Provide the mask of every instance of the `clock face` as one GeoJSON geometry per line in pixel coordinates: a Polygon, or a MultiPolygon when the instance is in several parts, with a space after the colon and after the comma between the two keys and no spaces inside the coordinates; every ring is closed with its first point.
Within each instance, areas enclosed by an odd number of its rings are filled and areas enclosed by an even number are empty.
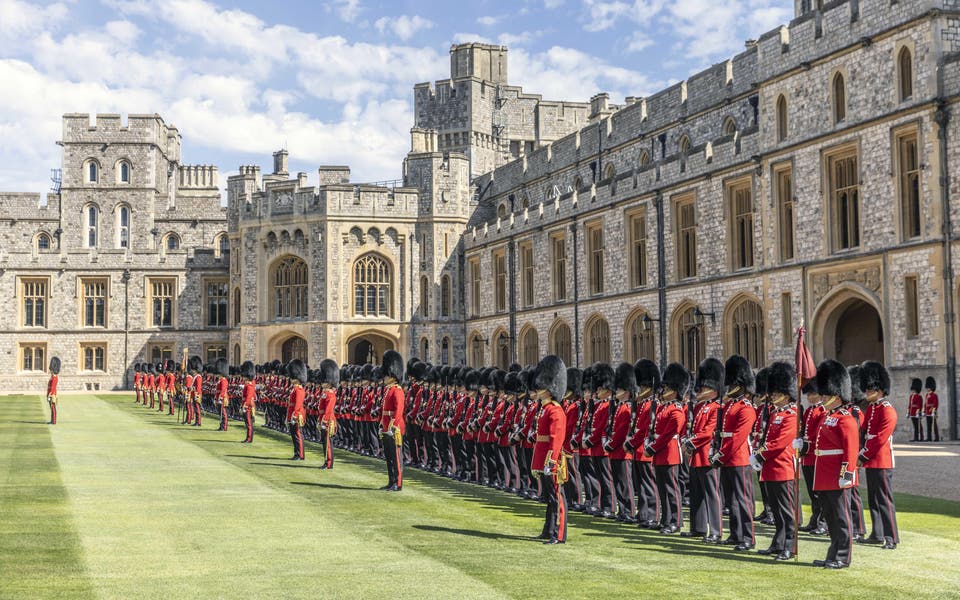
{"type": "Polygon", "coordinates": [[[292,202],[293,196],[292,192],[288,191],[283,192],[277,192],[274,197],[275,205],[279,207],[289,206],[292,202]]]}

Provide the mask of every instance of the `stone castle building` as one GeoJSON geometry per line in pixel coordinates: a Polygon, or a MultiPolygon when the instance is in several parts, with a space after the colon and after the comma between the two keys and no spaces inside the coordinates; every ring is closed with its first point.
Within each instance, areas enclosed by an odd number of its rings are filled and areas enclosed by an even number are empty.
{"type": "Polygon", "coordinates": [[[795,329],[805,323],[814,358],[835,357],[847,364],[875,358],[891,367],[897,405],[904,405],[909,377],[935,375],[941,383],[941,425],[956,437],[956,270],[958,136],[954,108],[960,94],[960,0],[795,0],[795,20],[747,43],[743,52],[656,94],[615,105],[602,93],[585,103],[546,100],[507,83],[507,48],[480,44],[453,46],[449,79],[415,85],[411,150],[396,183],[351,183],[348,167],[319,167],[319,186],[308,186],[306,174],[290,175],[285,151],[275,153],[271,175],[246,165],[229,182],[225,215],[216,199],[215,168],[179,166],[179,137],[157,117],[99,118],[93,128],[83,116],[65,116],[63,189],[42,204],[38,196],[3,195],[0,212],[10,223],[0,282],[18,302],[5,318],[11,350],[4,370],[26,380],[42,361],[25,362],[29,347],[66,356],[65,379],[78,386],[89,381],[119,386],[131,362],[185,346],[242,360],[332,357],[341,362],[376,361],[388,347],[435,362],[508,365],[556,352],[572,365],[650,357],[660,362],[678,361],[693,369],[704,356],[742,353],[756,366],[793,358],[795,329]],[[100,330],[85,325],[87,277],[107,277],[107,323],[100,330]],[[176,283],[170,325],[155,326],[154,279],[176,283]],[[121,200],[131,205],[130,248],[118,247],[116,207],[121,200]],[[89,346],[106,344],[106,374],[80,369],[89,346]],[[44,326],[26,325],[27,299],[44,296],[48,313],[44,326]],[[86,248],[86,206],[98,204],[99,242],[86,248]],[[127,190],[116,175],[120,159],[129,160],[134,182],[127,190]],[[93,160],[102,173],[96,186],[84,179],[93,160]],[[46,233],[50,249],[39,250],[36,240],[46,233]],[[163,243],[176,234],[180,251],[163,243]],[[38,297],[33,280],[48,285],[38,297]]]}

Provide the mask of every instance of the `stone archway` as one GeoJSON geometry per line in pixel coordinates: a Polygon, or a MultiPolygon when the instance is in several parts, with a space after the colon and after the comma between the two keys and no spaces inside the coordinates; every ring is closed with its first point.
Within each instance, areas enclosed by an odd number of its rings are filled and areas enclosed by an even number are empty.
{"type": "Polygon", "coordinates": [[[286,364],[292,360],[298,359],[306,363],[308,362],[308,346],[307,342],[304,338],[297,335],[293,335],[286,339],[281,345],[281,361],[286,364]]]}
{"type": "Polygon", "coordinates": [[[385,351],[397,348],[396,347],[394,340],[378,332],[363,332],[352,337],[347,344],[347,358],[351,364],[380,364],[385,351]]]}
{"type": "Polygon", "coordinates": [[[866,360],[885,362],[885,332],[882,318],[877,306],[869,298],[852,291],[846,290],[836,294],[823,303],[815,319],[814,336],[819,342],[820,358],[833,358],[846,366],[858,364],[866,360]]]}

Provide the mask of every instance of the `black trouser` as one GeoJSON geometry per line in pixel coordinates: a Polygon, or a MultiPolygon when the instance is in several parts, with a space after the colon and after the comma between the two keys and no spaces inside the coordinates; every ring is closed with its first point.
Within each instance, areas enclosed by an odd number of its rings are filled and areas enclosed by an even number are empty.
{"type": "Polygon", "coordinates": [[[461,434],[454,434],[450,438],[453,451],[455,467],[455,474],[462,476],[466,474],[467,458],[463,437],[461,434]]]}
{"type": "Polygon", "coordinates": [[[403,458],[405,463],[412,463],[419,462],[417,455],[417,440],[419,436],[419,427],[408,419],[407,430],[407,435],[404,436],[403,445],[403,458]]]}
{"type": "Polygon", "coordinates": [[[783,481],[764,482],[767,489],[770,509],[775,525],[775,531],[769,549],[778,553],[784,551],[793,552],[797,524],[794,512],[794,484],[793,480],[783,481]]]}
{"type": "Polygon", "coordinates": [[[503,481],[505,487],[513,489],[520,487],[518,482],[519,476],[517,458],[513,446],[498,446],[498,450],[500,457],[500,461],[503,466],[504,477],[503,481]]]}
{"type": "Polygon", "coordinates": [[[613,513],[615,508],[615,499],[611,468],[609,458],[604,456],[591,457],[594,464],[595,473],[599,481],[600,491],[600,503],[599,507],[602,512],[613,513]]]}
{"type": "Polygon", "coordinates": [[[437,458],[436,447],[434,443],[434,432],[430,431],[422,431],[426,461],[424,466],[428,469],[434,468],[437,463],[437,458]]]}
{"type": "Polygon", "coordinates": [[[566,503],[563,486],[556,484],[555,476],[541,477],[541,497],[546,504],[546,510],[544,527],[541,534],[545,538],[551,540],[566,541],[567,526],[566,503]]]}
{"type": "Polygon", "coordinates": [[[289,428],[291,436],[295,458],[304,459],[304,452],[302,432],[300,426],[296,424],[291,424],[289,428]]]}
{"type": "Polygon", "coordinates": [[[808,494],[811,504],[811,516],[807,526],[814,526],[817,528],[826,528],[826,523],[823,516],[820,493],[813,490],[814,480],[814,466],[802,466],[802,472],[808,494]]]}
{"type": "MultiPolygon", "coordinates": [[[[761,493],[762,506],[763,506],[762,512],[765,514],[769,512],[770,503],[768,499],[768,491],[766,487],[765,482],[758,481],[758,485],[761,493]]],[[[759,473],[758,476],[759,479],[759,473]]]]}
{"type": "Polygon", "coordinates": [[[940,435],[939,428],[934,426],[935,416],[926,416],[926,425],[927,429],[926,440],[929,441],[940,441],[940,435]]]}
{"type": "Polygon", "coordinates": [[[518,468],[520,475],[520,492],[537,492],[538,480],[534,478],[531,472],[533,449],[521,445],[517,446],[518,468]]]}
{"type": "Polygon", "coordinates": [[[466,458],[464,465],[464,472],[470,481],[478,481],[477,466],[477,462],[476,458],[477,454],[477,444],[475,440],[471,439],[464,440],[464,450],[466,458]]]}
{"type": "Polygon", "coordinates": [[[682,461],[679,466],[678,477],[678,482],[681,493],[681,500],[685,499],[689,500],[689,484],[690,478],[689,467],[686,461],[682,461]]]}
{"type": "Polygon", "coordinates": [[[484,459],[487,465],[488,483],[491,484],[496,485],[500,483],[498,465],[498,454],[496,445],[490,442],[482,444],[484,452],[484,459]]]}
{"type": "Polygon", "coordinates": [[[822,505],[823,516],[826,522],[831,541],[826,557],[826,561],[837,561],[849,564],[852,556],[851,549],[852,544],[850,515],[849,514],[849,501],[846,490],[820,490],[820,494],[822,505]]]}
{"type": "Polygon", "coordinates": [[[913,437],[912,441],[923,441],[923,430],[921,424],[921,419],[918,415],[910,418],[913,426],[913,437]]]}
{"type": "Polygon", "coordinates": [[[865,468],[868,496],[868,501],[872,525],[872,532],[870,537],[894,543],[899,543],[899,536],[896,518],[896,512],[892,490],[892,469],[865,468]]]}
{"type": "Polygon", "coordinates": [[[690,471],[690,513],[691,531],[707,535],[722,535],[722,508],[719,490],[719,470],[710,466],[692,467],[690,471]]]}
{"type": "Polygon", "coordinates": [[[633,519],[635,512],[635,507],[634,492],[632,478],[632,459],[611,459],[610,461],[616,499],[618,516],[633,519]]]}
{"type": "Polygon", "coordinates": [[[752,476],[752,469],[748,466],[722,466],[720,474],[725,502],[730,511],[729,518],[730,539],[740,543],[754,544],[753,518],[754,514],[754,496],[752,476]]]}
{"type": "Polygon", "coordinates": [[[328,429],[324,428],[320,430],[320,442],[323,448],[326,468],[333,468],[334,464],[334,457],[332,441],[330,437],[328,429]]]}
{"type": "Polygon", "coordinates": [[[252,444],[254,434],[254,430],[253,423],[254,415],[252,410],[246,410],[245,413],[246,437],[244,441],[252,444]]]}
{"type": "Polygon", "coordinates": [[[439,467],[442,473],[449,472],[452,467],[452,460],[450,440],[448,433],[445,429],[436,433],[435,437],[437,440],[439,459],[440,462],[439,467]]]}
{"type": "Polygon", "coordinates": [[[581,455],[580,460],[581,481],[583,486],[583,491],[584,497],[583,504],[587,506],[594,507],[598,506],[600,490],[599,481],[596,475],[593,461],[591,456],[585,455],[581,455]]]}
{"type": "Polygon", "coordinates": [[[402,487],[402,464],[396,444],[395,436],[383,435],[382,440],[384,451],[384,456],[386,464],[388,477],[388,485],[393,486],[402,487]]]}
{"type": "Polygon", "coordinates": [[[659,498],[656,485],[656,479],[652,462],[634,461],[633,470],[634,470],[635,488],[638,499],[636,518],[641,524],[645,522],[656,522],[659,518],[659,498]]]}
{"type": "Polygon", "coordinates": [[[679,528],[683,527],[682,504],[682,497],[678,481],[679,465],[656,465],[654,469],[660,506],[660,515],[659,524],[663,527],[670,527],[675,526],[679,528]]]}
{"type": "Polygon", "coordinates": [[[491,443],[494,454],[498,483],[505,488],[509,487],[512,473],[510,469],[509,457],[507,455],[504,447],[500,446],[498,442],[491,443]]]}
{"type": "Polygon", "coordinates": [[[852,533],[854,537],[862,536],[866,534],[865,524],[864,520],[862,499],[858,487],[850,487],[848,493],[850,504],[850,510],[852,533]]]}
{"type": "MultiPolygon", "coordinates": [[[[581,501],[580,462],[580,455],[576,452],[567,459],[568,476],[568,480],[563,484],[565,497],[570,500],[572,505],[579,505],[581,501]]],[[[523,481],[522,475],[520,480],[523,481]]]]}

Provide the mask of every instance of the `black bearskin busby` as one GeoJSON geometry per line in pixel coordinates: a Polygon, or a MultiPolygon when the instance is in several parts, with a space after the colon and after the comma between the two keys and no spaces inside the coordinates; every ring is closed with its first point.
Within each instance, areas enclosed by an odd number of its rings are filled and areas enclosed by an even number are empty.
{"type": "Polygon", "coordinates": [[[194,355],[188,359],[188,370],[193,373],[196,374],[201,372],[203,368],[203,363],[202,359],[198,356],[194,355]]]}
{"type": "Polygon", "coordinates": [[[595,390],[606,389],[614,392],[615,376],[614,370],[609,364],[603,363],[598,363],[593,366],[593,382],[595,390]]]}
{"type": "Polygon", "coordinates": [[[725,392],[725,369],[723,363],[716,358],[710,357],[702,361],[697,368],[694,391],[698,393],[705,388],[716,391],[722,397],[725,392]]]}
{"type": "Polygon", "coordinates": [[[663,388],[675,391],[679,400],[686,394],[690,384],[690,376],[686,368],[677,363],[669,363],[663,373],[662,384],[663,388]]]}
{"type": "Polygon", "coordinates": [[[245,361],[240,368],[240,373],[243,378],[253,380],[256,376],[256,369],[254,363],[251,361],[245,361]]]}
{"type": "Polygon", "coordinates": [[[523,369],[519,363],[513,363],[509,365],[508,371],[511,372],[519,372],[523,369]]]}
{"type": "Polygon", "coordinates": [[[503,391],[508,394],[514,395],[518,395],[522,393],[524,387],[521,381],[519,373],[511,371],[506,373],[503,384],[504,386],[503,391]]]}
{"type": "Polygon", "coordinates": [[[216,360],[215,365],[215,369],[218,374],[224,377],[229,376],[229,363],[226,358],[221,357],[216,360]]]}
{"type": "Polygon", "coordinates": [[[503,391],[507,374],[507,372],[500,369],[495,369],[488,375],[489,382],[488,389],[492,389],[496,391],[503,391]]]}
{"type": "Polygon", "coordinates": [[[816,380],[817,384],[817,391],[819,395],[827,397],[839,397],[844,404],[850,403],[851,397],[851,383],[848,371],[844,365],[832,359],[827,359],[820,363],[817,368],[816,380]]]}
{"type": "Polygon", "coordinates": [[[780,361],[770,365],[767,377],[766,388],[768,394],[774,394],[778,393],[786,395],[794,401],[798,399],[797,388],[797,376],[795,368],[792,364],[780,361]]]}
{"type": "Polygon", "coordinates": [[[739,355],[732,355],[727,360],[724,367],[725,371],[724,383],[728,391],[738,388],[745,393],[753,394],[755,391],[755,377],[749,362],[743,357],[739,355]]]}
{"type": "Polygon", "coordinates": [[[532,392],[535,390],[534,381],[535,370],[531,368],[524,368],[517,372],[522,386],[522,390],[526,392],[532,392]]]}
{"type": "Polygon", "coordinates": [[[335,387],[339,385],[340,379],[340,371],[336,362],[328,358],[323,360],[322,360],[319,366],[319,382],[335,387]]]}
{"type": "Polygon", "coordinates": [[[937,387],[936,381],[933,376],[926,377],[924,387],[931,391],[936,391],[937,387]]]}
{"type": "Polygon", "coordinates": [[[872,361],[866,361],[860,365],[859,376],[855,386],[864,392],[872,390],[880,391],[885,397],[890,393],[890,377],[886,368],[878,362],[872,361]]]}
{"type": "Polygon", "coordinates": [[[918,378],[911,378],[910,391],[918,394],[922,392],[923,386],[922,381],[918,378]]]}
{"type": "Polygon", "coordinates": [[[306,365],[300,359],[293,359],[287,366],[287,376],[292,379],[298,380],[301,384],[305,384],[308,380],[308,374],[306,365]]]}
{"type": "Polygon", "coordinates": [[[860,383],[863,369],[861,365],[853,365],[848,368],[848,372],[851,382],[851,402],[854,404],[860,404],[866,400],[865,390],[861,389],[860,383]]]}
{"type": "Polygon", "coordinates": [[[629,363],[623,362],[618,365],[615,371],[614,386],[615,390],[624,390],[634,395],[638,390],[634,367],[629,363]]]}
{"type": "Polygon", "coordinates": [[[384,353],[382,363],[382,375],[385,377],[391,377],[399,383],[403,381],[404,371],[403,360],[400,354],[393,350],[389,350],[384,353]]]}
{"type": "Polygon", "coordinates": [[[568,367],[567,372],[567,391],[572,393],[573,397],[579,397],[582,395],[583,387],[583,373],[579,368],[573,367],[568,367]]]}
{"type": "Polygon", "coordinates": [[[649,388],[655,392],[661,387],[661,372],[659,367],[656,363],[649,359],[640,359],[634,366],[636,381],[639,388],[649,388]]]}
{"type": "Polygon", "coordinates": [[[426,364],[420,361],[416,361],[409,367],[407,374],[409,378],[413,379],[418,381],[423,379],[427,369],[426,364]]]}
{"type": "Polygon", "coordinates": [[[592,366],[587,366],[583,371],[583,389],[591,393],[595,391],[594,380],[594,370],[592,366]]]}
{"type": "Polygon", "coordinates": [[[755,394],[758,396],[764,396],[768,394],[768,386],[769,368],[765,367],[757,371],[755,378],[755,394]]]}
{"type": "Polygon", "coordinates": [[[61,368],[61,361],[58,356],[51,357],[49,368],[50,373],[54,375],[59,375],[61,368]]]}
{"type": "Polygon", "coordinates": [[[470,370],[464,378],[464,385],[469,392],[475,392],[479,390],[480,373],[475,370],[470,370]]]}
{"type": "Polygon", "coordinates": [[[359,377],[361,381],[374,381],[374,367],[371,363],[367,363],[361,367],[359,377]]]}
{"type": "Polygon", "coordinates": [[[533,389],[538,390],[543,389],[548,391],[554,400],[558,401],[562,399],[565,394],[567,386],[567,378],[566,367],[561,359],[555,355],[546,355],[538,364],[534,371],[533,384],[533,389]]]}

